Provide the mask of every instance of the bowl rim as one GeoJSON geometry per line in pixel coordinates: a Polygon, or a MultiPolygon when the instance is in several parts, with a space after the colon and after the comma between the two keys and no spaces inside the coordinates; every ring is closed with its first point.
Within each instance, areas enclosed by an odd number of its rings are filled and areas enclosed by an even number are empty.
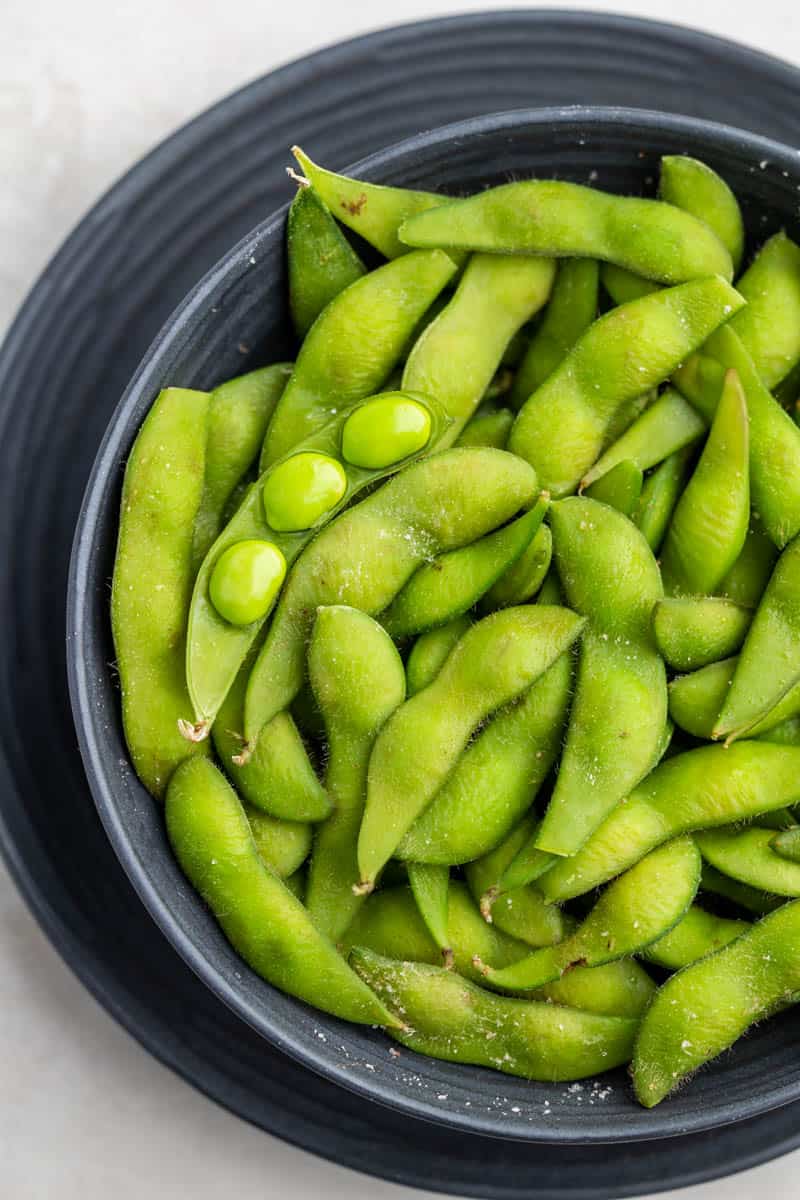
{"type": "MultiPolygon", "coordinates": [[[[84,613],[92,596],[89,569],[95,529],[109,488],[120,478],[123,466],[122,445],[130,436],[131,419],[139,408],[148,409],[159,386],[157,381],[192,334],[194,322],[249,270],[261,247],[282,231],[289,202],[269,215],[223,255],[172,312],[145,353],[111,415],[91,469],[77,521],[70,560],[66,608],[66,649],[68,685],[74,726],[86,776],[100,820],[120,864],[149,915],[180,956],[210,990],[255,1031],[303,1065],[364,1098],[409,1115],[467,1133],[559,1144],[606,1144],[661,1139],[710,1130],[761,1115],[800,1099],[800,1076],[765,1096],[703,1110],[677,1121],[659,1108],[637,1112],[636,1119],[621,1119],[619,1130],[593,1134],[590,1128],[579,1133],[552,1123],[545,1132],[516,1130],[480,1116],[449,1113],[420,1094],[411,1104],[377,1079],[360,1078],[333,1056],[323,1056],[322,1047],[295,1036],[294,1029],[276,1026],[271,1012],[245,1000],[236,986],[213,967],[196,940],[174,914],[159,890],[152,885],[139,855],[121,821],[112,780],[115,775],[89,717],[91,703],[84,613]]],[[[610,125],[676,136],[703,136],[721,148],[739,151],[745,146],[758,164],[765,163],[800,181],[800,152],[780,142],[730,125],[655,110],[616,106],[574,106],[505,110],[439,126],[398,141],[343,168],[343,172],[380,183],[384,169],[420,151],[478,136],[527,127],[578,126],[594,132],[610,125]]]]}

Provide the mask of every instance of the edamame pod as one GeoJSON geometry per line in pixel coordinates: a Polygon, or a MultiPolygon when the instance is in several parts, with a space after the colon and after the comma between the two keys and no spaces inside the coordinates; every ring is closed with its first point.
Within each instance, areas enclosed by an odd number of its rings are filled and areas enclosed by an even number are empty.
{"type": "Polygon", "coordinates": [[[380,621],[393,638],[400,639],[439,626],[468,611],[523,555],[540,526],[548,507],[549,499],[543,495],[531,510],[510,524],[466,546],[449,552],[420,567],[381,616],[380,621]]]}
{"type": "Polygon", "coordinates": [[[733,272],[730,254],[707,225],[690,214],[660,201],[619,196],[565,181],[534,180],[506,184],[416,215],[406,220],[399,230],[400,240],[409,246],[455,248],[496,253],[547,255],[560,258],[583,257],[614,262],[650,279],[671,285],[717,274],[730,281],[733,272]]]}
{"type": "Polygon", "coordinates": [[[576,896],[619,874],[655,847],[680,834],[735,822],[790,805],[800,798],[800,749],[751,741],[724,747],[712,746],[681,753],[661,763],[608,818],[575,857],[555,864],[539,881],[538,886],[548,901],[557,902],[576,896]]]}
{"type": "Polygon", "coordinates": [[[747,302],[747,306],[735,320],[732,325],[754,363],[766,387],[772,389],[786,377],[800,358],[800,248],[780,231],[765,243],[750,266],[737,282],[737,289],[747,302]]]}
{"type": "Polygon", "coordinates": [[[361,1024],[401,1025],[376,995],[352,972],[330,941],[317,931],[303,905],[262,861],[240,801],[222,775],[207,759],[195,758],[183,763],[171,778],[166,795],[166,823],[170,843],[184,873],[210,907],[231,945],[256,973],[276,987],[331,1014],[361,1024]]]}
{"type": "Polygon", "coordinates": [[[783,898],[758,890],[731,878],[704,861],[701,879],[701,890],[729,901],[748,913],[760,916],[773,911],[786,901],[783,898]]]}
{"type": "Polygon", "coordinates": [[[665,536],[688,472],[691,448],[687,448],[672,455],[659,465],[644,482],[638,504],[632,516],[632,520],[640,530],[654,554],[658,552],[665,536]]]}
{"type": "Polygon", "coordinates": [[[403,389],[435,395],[453,421],[439,443],[440,447],[452,444],[475,411],[501,362],[504,351],[513,336],[547,301],[556,272],[553,260],[476,255],[469,260],[452,300],[420,336],[406,362],[402,383],[403,389]]]}
{"type": "Polygon", "coordinates": [[[289,295],[289,306],[297,338],[303,339],[323,309],[343,290],[365,274],[366,268],[335,222],[330,212],[313,188],[301,185],[289,209],[286,236],[289,295]]]}
{"type": "Polygon", "coordinates": [[[312,436],[337,413],[341,415],[381,388],[398,360],[413,327],[457,270],[454,263],[443,251],[409,255],[374,270],[345,289],[329,303],[304,339],[291,377],[276,408],[266,434],[259,465],[262,472],[312,436]]]}
{"type": "MultiPolygon", "coordinates": [[[[669,684],[669,702],[670,714],[678,726],[695,737],[711,739],[721,710],[727,698],[738,662],[738,657],[732,657],[675,678],[669,684]]],[[[800,684],[796,684],[765,717],[747,731],[748,738],[761,738],[772,742],[772,732],[800,713],[800,684]]]]}
{"type": "Polygon", "coordinates": [[[416,903],[427,929],[440,951],[444,966],[450,969],[454,964],[453,952],[449,944],[448,922],[450,875],[449,867],[424,863],[409,862],[407,865],[409,882],[416,903]]]}
{"type": "Polygon", "coordinates": [[[601,1016],[551,1004],[492,995],[452,972],[422,963],[398,962],[382,958],[365,949],[355,948],[349,957],[353,967],[378,994],[402,1013],[409,1032],[392,1033],[402,1045],[434,1058],[491,1067],[505,1073],[544,1081],[559,1082],[593,1075],[627,1062],[630,1056],[638,1021],[629,1018],[601,1016]]]}
{"type": "Polygon", "coordinates": [[[429,684],[436,675],[456,643],[470,627],[472,623],[468,616],[462,615],[437,628],[420,635],[414,643],[406,664],[407,695],[411,696],[429,684]]]}
{"type": "Polygon", "coordinates": [[[662,593],[658,566],[643,536],[625,516],[591,499],[574,497],[553,505],[550,513],[556,563],[568,603],[589,622],[580,647],[577,686],[556,785],[536,842],[540,849],[562,856],[574,853],[627,793],[656,764],[667,716],[667,692],[664,665],[655,648],[651,627],[652,609],[662,593]]]}
{"type": "Polygon", "coordinates": [[[727,876],[758,890],[780,896],[800,897],[800,864],[781,857],[771,845],[775,837],[775,830],[754,825],[741,829],[715,829],[699,832],[695,835],[700,851],[707,862],[727,876]]]}
{"type": "Polygon", "coordinates": [[[643,473],[641,468],[632,460],[622,460],[588,487],[585,494],[589,498],[605,504],[630,517],[635,510],[642,492],[643,482],[643,473]]]}
{"type": "Polygon", "coordinates": [[[677,973],[658,991],[642,1023],[635,1048],[632,1070],[636,1096],[644,1106],[652,1108],[694,1071],[728,1048],[757,1021],[786,1005],[800,990],[800,956],[796,953],[800,932],[800,902],[789,903],[766,917],[726,947],[677,973]]]}
{"type": "Polygon", "coordinates": [[[275,874],[285,881],[295,874],[308,857],[312,840],[312,829],[309,823],[278,819],[246,805],[244,809],[259,856],[275,874]]]}
{"type": "Polygon", "coordinates": [[[492,446],[499,449],[505,449],[514,417],[513,412],[507,408],[478,410],[464,426],[454,444],[460,446],[492,446]]]}
{"type": "Polygon", "coordinates": [[[661,567],[665,590],[674,593],[693,594],[711,593],[719,586],[741,553],[748,529],[750,513],[748,412],[744,394],[737,375],[733,370],[726,372],[721,396],[709,435],[698,463],[674,511],[661,555],[661,567]]]}
{"type": "Polygon", "coordinates": [[[325,782],[334,811],[316,831],[306,890],[306,905],[316,926],[336,942],[341,938],[362,901],[352,890],[359,877],[356,853],[358,835],[364,808],[369,757],[380,728],[405,697],[405,673],[399,654],[384,629],[363,612],[343,606],[321,607],[317,612],[308,653],[308,673],[312,689],[325,723],[328,753],[325,782]]]}
{"type": "Polygon", "coordinates": [[[532,882],[553,865],[554,857],[546,852],[539,849],[536,843],[541,822],[536,821],[531,828],[528,841],[524,843],[506,867],[495,886],[481,897],[480,906],[483,913],[489,913],[498,896],[532,882]]]}
{"type": "Polygon", "coordinates": [[[610,261],[601,265],[601,283],[611,299],[614,305],[618,306],[651,294],[659,290],[660,285],[610,261]]]}
{"type": "Polygon", "coordinates": [[[700,856],[692,838],[679,838],[652,852],[609,885],[577,930],[556,946],[543,948],[513,965],[497,969],[475,963],[492,987],[516,991],[538,987],[580,966],[597,966],[636,953],[674,928],[686,913],[694,899],[700,882],[700,856]]]}
{"type": "Polygon", "coordinates": [[[542,486],[557,497],[572,491],[601,454],[613,416],[624,403],[639,396],[662,381],[723,322],[742,306],[742,299],[723,279],[710,277],[663,290],[612,310],[589,327],[560,365],[521,408],[509,437],[509,448],[535,466],[542,486]]]}
{"type": "Polygon", "coordinates": [[[774,544],[763,532],[757,524],[752,522],[742,550],[738,559],[719,586],[719,594],[743,606],[753,609],[758,605],[772,573],[778,554],[774,544]]]}
{"type": "Polygon", "coordinates": [[[580,635],[584,621],[566,608],[523,606],[503,610],[476,623],[457,644],[432,683],[397,709],[379,734],[370,761],[366,807],[359,836],[358,857],[362,888],[372,890],[378,871],[390,858],[416,818],[425,810],[449,775],[475,730],[493,712],[522,695],[580,635]]]}
{"type": "Polygon", "coordinates": [[[203,493],[194,524],[193,557],[196,571],[223,526],[226,509],[236,488],[258,457],[268,423],[290,376],[293,367],[292,363],[279,363],[249,373],[221,384],[212,392],[208,409],[208,425],[203,493]]]}
{"type": "Polygon", "coordinates": [[[479,858],[499,844],[534,799],[557,758],[569,707],[572,675],[571,655],[563,654],[517,702],[495,714],[468,746],[426,810],[419,816],[398,845],[396,856],[425,863],[460,864],[479,858]]]}
{"type": "Polygon", "coordinates": [[[484,596],[479,606],[482,611],[487,612],[501,608],[529,602],[540,591],[550,567],[552,556],[552,535],[548,525],[541,525],[518,560],[501,575],[484,596]]]}
{"type": "Polygon", "coordinates": [[[436,555],[467,544],[505,522],[530,503],[536,493],[535,473],[514,455],[488,448],[462,448],[432,457],[413,466],[333,522],[309,546],[288,579],[265,642],[251,674],[246,700],[245,737],[252,744],[265,723],[292,703],[303,682],[305,644],[317,606],[324,604],[347,604],[373,615],[383,611],[419,566],[436,555]]]}
{"type": "Polygon", "coordinates": [[[743,646],[731,685],[712,735],[730,742],[750,730],[774,709],[800,681],[800,536],[783,551],[754,617],[743,646]]]}
{"type": "Polygon", "coordinates": [[[800,865],[800,826],[793,826],[788,829],[780,831],[771,838],[770,847],[775,853],[791,863],[800,865]]]}
{"type": "Polygon", "coordinates": [[[581,481],[581,489],[586,488],[622,462],[630,461],[644,471],[658,464],[685,446],[690,445],[705,433],[707,425],[694,408],[673,388],[669,388],[639,416],[620,438],[601,456],[581,481]]]}
{"type": "Polygon", "coordinates": [[[739,269],[744,249],[744,227],[738,201],[727,183],[708,165],[687,155],[662,156],[659,185],[659,195],[662,200],[692,214],[709,226],[729,252],[735,273],[739,269]]]}
{"type": "MultiPolygon", "coordinates": [[[[186,656],[186,678],[196,723],[194,727],[186,723],[186,737],[203,739],[270,611],[245,626],[235,625],[224,619],[215,609],[210,591],[211,578],[222,554],[242,543],[252,540],[272,546],[281,552],[287,564],[291,563],[311,539],[321,523],[339,512],[363,488],[395,471],[399,465],[371,470],[343,464],[347,488],[330,510],[312,529],[280,533],[268,525],[263,499],[265,485],[282,466],[301,454],[314,453],[338,461],[342,428],[349,417],[341,413],[288,456],[268,469],[248,492],[239,507],[206,556],[195,582],[189,614],[186,656]]],[[[441,408],[427,398],[424,403],[432,418],[431,446],[446,422],[441,408]]],[[[368,410],[374,401],[368,400],[360,407],[368,410]]]]}
{"type": "Polygon", "coordinates": [[[578,258],[561,260],[543,318],[517,370],[509,399],[518,410],[533,392],[549,377],[578,339],[596,318],[598,305],[599,265],[595,260],[578,258]]]}
{"type": "Polygon", "coordinates": [[[193,580],[193,526],[202,502],[210,395],[184,389],[166,389],[159,394],[139,433],[128,460],[123,486],[118,540],[112,585],[111,622],[122,696],[122,714],[126,741],[137,776],[154,796],[161,797],[176,766],[195,751],[178,733],[178,721],[190,707],[183,665],[186,622],[193,580]]]}
{"type": "Polygon", "coordinates": [[[735,654],[743,643],[753,616],[752,610],[720,597],[695,597],[691,598],[668,598],[658,601],[654,610],[654,633],[659,650],[668,665],[677,671],[693,671],[712,663],[716,663],[735,654]]]}
{"type": "Polygon", "coordinates": [[[698,960],[728,944],[750,927],[745,921],[717,916],[693,904],[674,928],[641,952],[646,959],[669,970],[678,970],[698,960]]]}

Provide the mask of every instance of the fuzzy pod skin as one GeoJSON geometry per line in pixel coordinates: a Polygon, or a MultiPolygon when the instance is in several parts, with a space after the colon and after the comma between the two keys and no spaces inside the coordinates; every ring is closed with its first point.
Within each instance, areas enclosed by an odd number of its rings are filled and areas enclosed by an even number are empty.
{"type": "Polygon", "coordinates": [[[306,891],[306,906],[315,925],[336,942],[341,938],[363,900],[352,891],[359,878],[356,850],[364,808],[369,757],[380,728],[405,697],[405,674],[401,658],[385,630],[366,614],[342,605],[318,609],[308,651],[308,671],[311,687],[324,720],[328,752],[325,780],[327,795],[335,811],[316,829],[306,891]]]}
{"type": "Polygon", "coordinates": [[[298,872],[307,859],[312,844],[312,827],[309,823],[281,820],[245,805],[245,812],[258,853],[267,866],[282,880],[287,881],[298,872]]]}
{"type": "Polygon", "coordinates": [[[305,908],[277,876],[266,867],[259,853],[239,798],[215,766],[204,758],[194,758],[182,764],[170,781],[166,797],[166,820],[168,837],[181,868],[213,912],[230,944],[255,972],[274,986],[331,1014],[361,1024],[399,1025],[398,1020],[342,959],[331,942],[315,928],[305,908]]]}
{"type": "Polygon", "coordinates": [[[740,266],[744,249],[744,226],[738,201],[728,184],[708,165],[687,155],[662,156],[659,184],[659,198],[693,215],[706,224],[716,235],[730,254],[735,274],[740,266]]]}
{"type": "Polygon", "coordinates": [[[613,262],[657,282],[674,284],[718,274],[730,282],[733,272],[730,254],[707,225],[690,214],[659,201],[618,196],[569,182],[537,180],[505,184],[407,219],[398,231],[402,242],[417,247],[451,247],[492,253],[549,255],[559,258],[583,257],[613,262]]]}
{"type": "Polygon", "coordinates": [[[138,435],[126,466],[111,599],[111,621],[122,695],[122,713],[126,741],[137,776],[155,797],[162,797],[173,769],[186,757],[208,749],[187,743],[178,732],[178,720],[191,709],[184,671],[185,633],[194,576],[193,559],[194,522],[203,499],[210,394],[174,388],[160,392],[138,435]]]}
{"type": "Polygon", "coordinates": [[[599,264],[591,259],[562,259],[542,321],[531,341],[518,367],[510,395],[511,403],[518,410],[535,390],[549,377],[578,339],[596,318],[598,306],[599,264]]]}
{"type": "Polygon", "coordinates": [[[453,297],[437,318],[423,332],[410,354],[403,373],[402,388],[435,396],[453,420],[440,443],[441,448],[452,444],[476,410],[502,361],[504,351],[516,333],[548,301],[555,274],[555,264],[552,260],[476,255],[470,258],[453,297]]]}
{"type": "Polygon", "coordinates": [[[628,1018],[601,1016],[552,1004],[492,995],[452,972],[422,963],[398,962],[380,957],[367,950],[355,948],[349,959],[363,979],[400,1012],[410,1032],[393,1034],[400,1043],[429,1057],[496,1068],[504,1073],[544,1081],[559,1082],[594,1075],[629,1061],[638,1021],[628,1018]]]}
{"type": "Polygon", "coordinates": [[[701,891],[714,896],[721,897],[737,906],[743,912],[757,916],[762,916],[773,911],[785,903],[784,899],[751,887],[727,876],[709,864],[704,862],[701,879],[701,891]]]}
{"type": "Polygon", "coordinates": [[[667,693],[665,667],[654,645],[651,624],[652,609],[662,594],[659,568],[643,536],[625,516],[600,503],[584,497],[567,499],[553,506],[550,517],[556,563],[568,603],[589,621],[579,652],[577,686],[556,785],[536,842],[540,849],[559,855],[573,854],[621,800],[658,761],[667,714],[667,693]]]}
{"type": "Polygon", "coordinates": [[[660,285],[611,262],[601,264],[601,284],[616,307],[651,294],[659,290],[660,285]]]}
{"type": "Polygon", "coordinates": [[[642,1023],[636,1044],[632,1068],[636,1096],[645,1107],[654,1107],[694,1071],[726,1050],[756,1022],[795,1000],[800,988],[800,958],[796,952],[800,936],[800,902],[787,904],[761,920],[724,948],[677,973],[659,990],[642,1023]]]}
{"type": "Polygon", "coordinates": [[[292,703],[303,683],[305,644],[318,606],[344,603],[374,616],[384,611],[421,563],[434,556],[468,544],[509,520],[532,501],[537,492],[535,472],[515,456],[489,448],[457,448],[417,463],[329,524],[306,549],[288,578],[265,642],[251,674],[246,701],[245,736],[253,743],[263,725],[292,703]]]}
{"type": "Polygon", "coordinates": [[[629,518],[635,510],[640,498],[643,486],[643,471],[633,460],[626,459],[619,462],[606,473],[589,486],[585,493],[587,497],[606,504],[629,518]]]}
{"type": "Polygon", "coordinates": [[[328,209],[312,187],[300,187],[289,209],[286,237],[290,310],[295,331],[299,339],[303,339],[324,308],[343,290],[366,273],[365,266],[336,223],[328,209]]]}
{"type": "Polygon", "coordinates": [[[787,897],[800,897],[800,863],[790,861],[776,852],[772,845],[775,835],[775,830],[754,825],[741,829],[713,829],[696,833],[696,841],[705,860],[727,876],[756,890],[787,897]]]}
{"type": "Polygon", "coordinates": [[[462,615],[434,629],[422,634],[416,639],[406,662],[407,696],[411,696],[425,687],[435,678],[444,662],[455,645],[473,623],[467,615],[462,615]]]}
{"type": "Polygon", "coordinates": [[[631,518],[644,537],[653,552],[658,553],[662,544],[689,471],[691,448],[687,447],[671,455],[654,470],[644,482],[639,500],[631,518]]]}
{"type": "Polygon", "coordinates": [[[656,399],[602,455],[581,480],[581,488],[585,489],[623,462],[631,462],[644,472],[657,465],[684,447],[695,442],[706,432],[707,424],[694,408],[673,388],[669,388],[656,399]]]}
{"type": "Polygon", "coordinates": [[[719,594],[745,607],[755,609],[758,605],[777,561],[778,552],[774,544],[757,524],[752,521],[739,557],[719,587],[719,594]]]}
{"type": "Polygon", "coordinates": [[[661,554],[661,567],[665,590],[673,594],[710,594],[717,589],[741,553],[747,533],[750,517],[749,449],[750,444],[748,411],[745,396],[737,374],[729,370],[724,377],[722,392],[710,431],[698,463],[674,511],[661,554]]]}
{"type": "Polygon", "coordinates": [[[711,746],[681,753],[661,763],[620,805],[573,858],[555,864],[537,884],[548,902],[559,902],[577,896],[619,874],[661,843],[679,835],[743,820],[790,805],[800,799],[800,749],[749,740],[729,747],[711,746]]]}
{"type": "Polygon", "coordinates": [[[552,535],[548,525],[542,525],[536,532],[519,559],[502,574],[483,597],[479,605],[479,610],[485,613],[501,608],[530,602],[541,589],[551,565],[552,555],[552,535]]]}
{"type": "Polygon", "coordinates": [[[626,401],[632,400],[659,384],[720,325],[742,306],[742,299],[722,278],[707,278],[666,289],[610,311],[588,328],[559,366],[521,408],[509,437],[509,448],[535,466],[542,486],[557,497],[572,492],[603,451],[614,415],[626,401]]]}
{"type": "Polygon", "coordinates": [[[445,966],[451,968],[454,963],[452,950],[449,943],[448,921],[449,905],[450,867],[410,861],[407,865],[409,882],[415,901],[428,931],[439,949],[445,966]]]}
{"type": "MultiPolygon", "coordinates": [[[[721,711],[729,694],[739,659],[734,656],[674,678],[669,685],[669,705],[671,717],[680,728],[695,737],[711,739],[721,711]]],[[[774,708],[747,731],[748,738],[757,738],[769,741],[786,741],[790,744],[796,744],[791,736],[784,736],[791,731],[780,732],[783,727],[800,713],[800,684],[795,684],[774,708]]]]}
{"type": "Polygon", "coordinates": [[[499,845],[534,800],[558,756],[569,709],[572,678],[572,655],[563,653],[518,701],[496,713],[474,738],[428,806],[403,837],[395,852],[399,858],[434,864],[461,864],[481,857],[499,845]]]}
{"type": "Polygon", "coordinates": [[[457,270],[454,262],[442,251],[433,251],[405,256],[400,260],[383,265],[351,284],[328,304],[308,333],[297,356],[295,368],[275,410],[264,441],[259,467],[262,472],[310,436],[336,414],[341,414],[381,389],[397,362],[414,327],[457,270]]]}
{"type": "Polygon", "coordinates": [[[669,666],[678,671],[692,671],[732,656],[741,648],[753,617],[753,611],[723,598],[702,596],[689,598],[666,598],[656,604],[653,621],[655,637],[660,652],[669,666]]]}
{"type": "Polygon", "coordinates": [[[594,967],[637,953],[675,927],[685,915],[694,899],[700,882],[700,855],[692,839],[684,836],[653,851],[609,885],[583,922],[558,945],[537,950],[527,958],[503,969],[483,968],[484,977],[491,986],[515,991],[535,988],[561,977],[578,966],[594,967]]]}
{"type": "Polygon", "coordinates": [[[753,262],[737,282],[737,289],[747,302],[747,307],[737,316],[732,325],[754,363],[766,387],[771,390],[784,379],[800,359],[800,247],[780,231],[763,245],[753,262]]]}
{"type": "Polygon", "coordinates": [[[452,771],[474,732],[489,715],[521,696],[574,642],[583,629],[584,621],[570,610],[558,607],[523,606],[506,609],[483,619],[471,628],[454,648],[434,681],[399,708],[380,732],[370,761],[366,807],[359,837],[358,856],[362,885],[371,890],[380,869],[394,853],[405,834],[429,804],[452,771]]]}
{"type": "Polygon", "coordinates": [[[722,917],[708,912],[694,903],[675,927],[641,952],[645,959],[669,970],[678,970],[714,952],[735,939],[749,928],[749,922],[722,917]]]}

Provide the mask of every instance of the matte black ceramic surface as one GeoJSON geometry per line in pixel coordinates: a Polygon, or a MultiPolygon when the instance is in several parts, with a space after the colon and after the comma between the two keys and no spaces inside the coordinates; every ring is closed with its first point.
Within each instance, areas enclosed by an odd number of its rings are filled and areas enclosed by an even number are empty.
{"type": "MultiPolygon", "coordinates": [[[[395,1059],[383,1034],[338,1022],[276,991],[242,964],[197,896],[185,885],[165,838],[162,815],[126,765],[108,627],[108,581],[112,566],[122,467],[141,421],[158,390],[168,384],[208,389],[242,369],[291,356],[284,271],[284,212],[259,227],[213,269],[165,326],[115,413],[97,459],[78,526],[68,617],[68,656],[74,708],[86,768],[103,823],[136,890],[168,938],[214,992],[265,1037],[320,1073],[374,1100],[459,1128],[497,1136],[568,1142],[628,1141],[702,1130],[756,1115],[800,1096],[800,1029],[793,1013],[764,1027],[668,1102],[648,1113],[635,1105],[622,1071],[596,1082],[564,1087],[502,1078],[486,1070],[437,1062],[407,1052],[395,1059]]],[[[741,200],[751,244],[783,226],[795,237],[799,229],[800,161],[796,153],[751,135],[686,119],[619,109],[519,112],[477,119],[413,138],[358,165],[355,174],[378,182],[457,192],[530,175],[556,175],[625,194],[651,191],[662,154],[690,152],[720,171],[741,200]]]]}
{"type": "Polygon", "coordinates": [[[69,550],[80,498],[100,436],[123,388],[165,317],[216,258],[286,198],[285,149],[295,139],[336,167],[427,126],[502,108],[575,102],[639,104],[727,122],[800,144],[800,73],[786,64],[719,39],[666,25],[596,14],[521,11],[473,15],[386,30],[321,52],[261,79],[206,113],[159,147],[101,200],[58,253],[27,301],[0,354],[0,542],[7,569],[0,577],[0,604],[5,632],[0,681],[0,845],[19,886],[56,947],[92,992],[151,1052],[221,1103],[267,1130],[345,1164],[410,1184],[476,1196],[594,1198],[637,1194],[686,1185],[748,1166],[788,1150],[800,1140],[800,1104],[711,1133],[605,1149],[556,1147],[462,1136],[366,1102],[298,1066],[240,1022],[187,968],[150,920],[116,861],[88,794],[69,715],[60,622],[69,550]]]}

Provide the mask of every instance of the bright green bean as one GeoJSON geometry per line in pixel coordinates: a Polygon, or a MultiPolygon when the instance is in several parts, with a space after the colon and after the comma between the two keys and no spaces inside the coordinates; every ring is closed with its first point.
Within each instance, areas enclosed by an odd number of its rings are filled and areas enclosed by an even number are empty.
{"type": "Polygon", "coordinates": [[[279,547],[269,541],[257,539],[244,539],[227,547],[216,560],[208,580],[208,598],[218,617],[236,627],[246,627],[263,620],[271,609],[284,582],[286,571],[286,560],[279,547]]]}
{"type": "Polygon", "coordinates": [[[422,450],[430,441],[432,426],[429,410],[411,396],[401,392],[386,393],[351,413],[344,425],[342,433],[342,456],[346,462],[368,469],[381,469],[395,464],[422,450]]]}
{"type": "Polygon", "coordinates": [[[472,623],[468,616],[462,615],[437,628],[420,635],[414,643],[406,664],[407,693],[410,697],[425,687],[433,680],[456,643],[470,627],[472,623]]]}
{"type": "Polygon", "coordinates": [[[484,596],[479,606],[482,611],[486,612],[510,606],[529,602],[540,589],[550,568],[552,557],[552,535],[547,525],[541,525],[518,560],[501,575],[484,596]]]}
{"type": "Polygon", "coordinates": [[[654,609],[654,633],[659,650],[668,665],[677,671],[692,671],[734,655],[741,647],[752,619],[752,610],[719,597],[696,597],[687,599],[669,598],[659,601],[654,609]]]}
{"type": "Polygon", "coordinates": [[[301,185],[289,209],[286,237],[289,296],[289,306],[297,338],[303,339],[324,308],[343,290],[365,274],[366,268],[335,222],[328,209],[313,188],[301,185]]]}
{"type": "Polygon", "coordinates": [[[754,825],[741,829],[716,829],[699,832],[694,836],[705,860],[727,876],[758,890],[780,896],[800,897],[800,863],[790,861],[776,852],[771,844],[775,836],[775,830],[754,825]]]}
{"type": "Polygon", "coordinates": [[[516,409],[520,408],[528,398],[552,373],[575,343],[596,318],[598,305],[599,270],[598,263],[591,259],[565,259],[560,262],[550,298],[541,323],[533,337],[518,368],[511,392],[511,402],[516,409]]]}
{"type": "MultiPolygon", "coordinates": [[[[310,451],[295,453],[277,464],[262,487],[262,496],[267,524],[276,532],[296,532],[310,529],[338,506],[348,487],[348,478],[340,462],[331,456],[310,451]]],[[[391,464],[360,464],[358,466],[381,467],[391,464]]],[[[427,439],[414,449],[422,449],[427,439]]]]}
{"type": "Polygon", "coordinates": [[[748,922],[716,916],[694,904],[674,928],[642,951],[645,959],[670,970],[678,970],[698,960],[728,944],[749,928],[748,922]]]}
{"type": "Polygon", "coordinates": [[[643,471],[657,465],[680,449],[694,442],[706,432],[706,423],[692,406],[673,388],[668,388],[628,429],[597,461],[581,480],[581,487],[586,488],[623,461],[631,461],[643,471]]]}

